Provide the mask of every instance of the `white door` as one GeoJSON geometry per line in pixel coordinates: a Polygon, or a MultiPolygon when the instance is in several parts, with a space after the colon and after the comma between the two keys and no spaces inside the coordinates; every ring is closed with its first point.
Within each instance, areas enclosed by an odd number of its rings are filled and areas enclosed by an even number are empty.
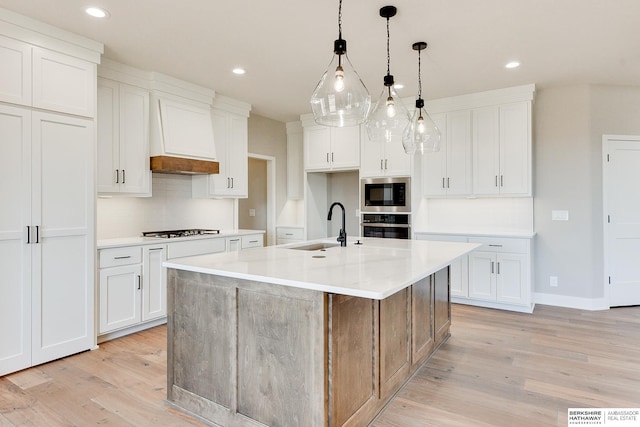
{"type": "Polygon", "coordinates": [[[94,345],[94,260],[95,256],[94,227],[95,186],[94,175],[94,134],[93,121],[46,113],[32,112],[32,225],[36,227],[35,234],[36,244],[32,245],[32,321],[32,361],[34,365],[89,349],[94,345]]]}
{"type": "Polygon", "coordinates": [[[640,137],[621,137],[604,135],[603,140],[603,188],[605,232],[605,282],[608,287],[609,306],[640,305],[640,137]]]}
{"type": "Polygon", "coordinates": [[[32,246],[27,236],[29,223],[30,168],[31,112],[28,110],[0,105],[0,154],[3,164],[0,170],[0,199],[2,203],[0,210],[0,269],[2,276],[0,280],[0,376],[31,366],[31,261],[30,250],[32,246]]]}

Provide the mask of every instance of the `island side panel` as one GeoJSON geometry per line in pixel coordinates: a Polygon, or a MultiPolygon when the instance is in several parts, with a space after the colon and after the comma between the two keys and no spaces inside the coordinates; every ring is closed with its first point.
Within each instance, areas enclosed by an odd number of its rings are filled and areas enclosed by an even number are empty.
{"type": "Polygon", "coordinates": [[[235,426],[277,425],[282,426],[326,426],[325,380],[326,328],[326,298],[324,293],[251,281],[179,270],[169,269],[168,346],[168,400],[181,408],[198,415],[218,425],[235,426]]]}
{"type": "Polygon", "coordinates": [[[412,333],[412,369],[415,370],[429,357],[435,348],[434,329],[434,323],[433,319],[434,315],[433,275],[420,280],[413,285],[411,293],[412,333]]]}
{"type": "Polygon", "coordinates": [[[329,294],[329,352],[328,356],[329,372],[329,421],[331,426],[356,425],[367,425],[378,411],[378,387],[379,383],[378,354],[378,301],[350,296],[329,294]]]}
{"type": "Polygon", "coordinates": [[[324,383],[324,369],[314,369],[324,366],[324,358],[312,349],[324,348],[324,329],[322,319],[318,319],[319,301],[295,298],[288,295],[277,295],[240,288],[238,292],[238,413],[270,426],[320,426],[324,417],[324,406],[318,407],[318,403],[322,403],[324,390],[317,385],[324,383]]]}
{"type": "Polygon", "coordinates": [[[449,335],[451,320],[450,287],[450,283],[449,266],[440,270],[433,275],[434,285],[434,319],[435,341],[436,345],[440,345],[449,335]]]}
{"type": "Polygon", "coordinates": [[[380,301],[380,393],[382,399],[396,392],[409,376],[410,366],[410,310],[410,288],[406,288],[387,298],[380,301]]]}

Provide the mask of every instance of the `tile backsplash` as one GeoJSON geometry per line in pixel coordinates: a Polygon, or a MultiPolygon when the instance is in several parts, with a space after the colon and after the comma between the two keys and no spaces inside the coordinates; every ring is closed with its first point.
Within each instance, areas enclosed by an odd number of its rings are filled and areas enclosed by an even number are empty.
{"type": "Polygon", "coordinates": [[[191,191],[191,176],[170,174],[154,173],[152,177],[153,197],[99,197],[97,201],[97,238],[101,239],[138,236],[144,231],[192,228],[208,228],[226,230],[233,228],[234,204],[232,199],[204,199],[192,198],[191,191]]]}

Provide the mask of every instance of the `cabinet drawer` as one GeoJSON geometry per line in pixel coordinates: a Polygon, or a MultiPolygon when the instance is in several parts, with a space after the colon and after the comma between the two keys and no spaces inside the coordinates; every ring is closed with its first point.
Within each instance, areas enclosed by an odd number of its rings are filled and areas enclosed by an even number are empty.
{"type": "Polygon", "coordinates": [[[252,248],[257,247],[262,247],[263,245],[263,235],[259,234],[261,235],[250,235],[242,236],[242,241],[241,245],[242,249],[252,248]]]}
{"type": "Polygon", "coordinates": [[[291,227],[277,227],[277,239],[286,239],[303,240],[303,228],[291,227]]]}
{"type": "Polygon", "coordinates": [[[483,245],[482,247],[478,248],[478,251],[500,252],[519,253],[529,253],[529,239],[507,238],[477,237],[471,237],[467,240],[471,243],[479,243],[483,245]]]}
{"type": "Polygon", "coordinates": [[[103,249],[99,251],[99,264],[100,268],[112,267],[117,266],[133,264],[138,264],[142,262],[142,249],[139,245],[135,247],[127,247],[107,249],[103,249]]]}
{"type": "Polygon", "coordinates": [[[190,241],[177,242],[168,244],[167,255],[167,259],[208,254],[213,253],[225,252],[226,248],[226,243],[225,239],[219,238],[212,239],[201,239],[190,241]]]}

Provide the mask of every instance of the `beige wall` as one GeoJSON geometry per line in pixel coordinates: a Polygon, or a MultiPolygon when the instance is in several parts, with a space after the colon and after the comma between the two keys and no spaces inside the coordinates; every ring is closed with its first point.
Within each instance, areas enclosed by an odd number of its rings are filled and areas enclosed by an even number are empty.
{"type": "Polygon", "coordinates": [[[259,115],[251,114],[248,121],[248,149],[249,153],[258,154],[275,157],[276,179],[276,217],[274,220],[278,223],[278,217],[282,211],[287,201],[286,180],[286,164],[287,148],[286,127],[285,123],[270,119],[259,115]]]}
{"type": "Polygon", "coordinates": [[[238,199],[238,225],[240,229],[267,230],[267,161],[262,159],[248,158],[248,198],[238,199]],[[255,216],[250,216],[250,210],[255,210],[255,216]]]}
{"type": "Polygon", "coordinates": [[[536,292],[577,299],[600,299],[604,296],[603,247],[602,176],[602,134],[640,134],[640,88],[633,87],[577,85],[539,90],[536,94],[534,109],[534,226],[537,233],[534,265],[536,292]],[[551,210],[569,210],[569,221],[551,221],[551,210]],[[559,284],[557,288],[548,287],[550,275],[558,276],[559,284]]]}

